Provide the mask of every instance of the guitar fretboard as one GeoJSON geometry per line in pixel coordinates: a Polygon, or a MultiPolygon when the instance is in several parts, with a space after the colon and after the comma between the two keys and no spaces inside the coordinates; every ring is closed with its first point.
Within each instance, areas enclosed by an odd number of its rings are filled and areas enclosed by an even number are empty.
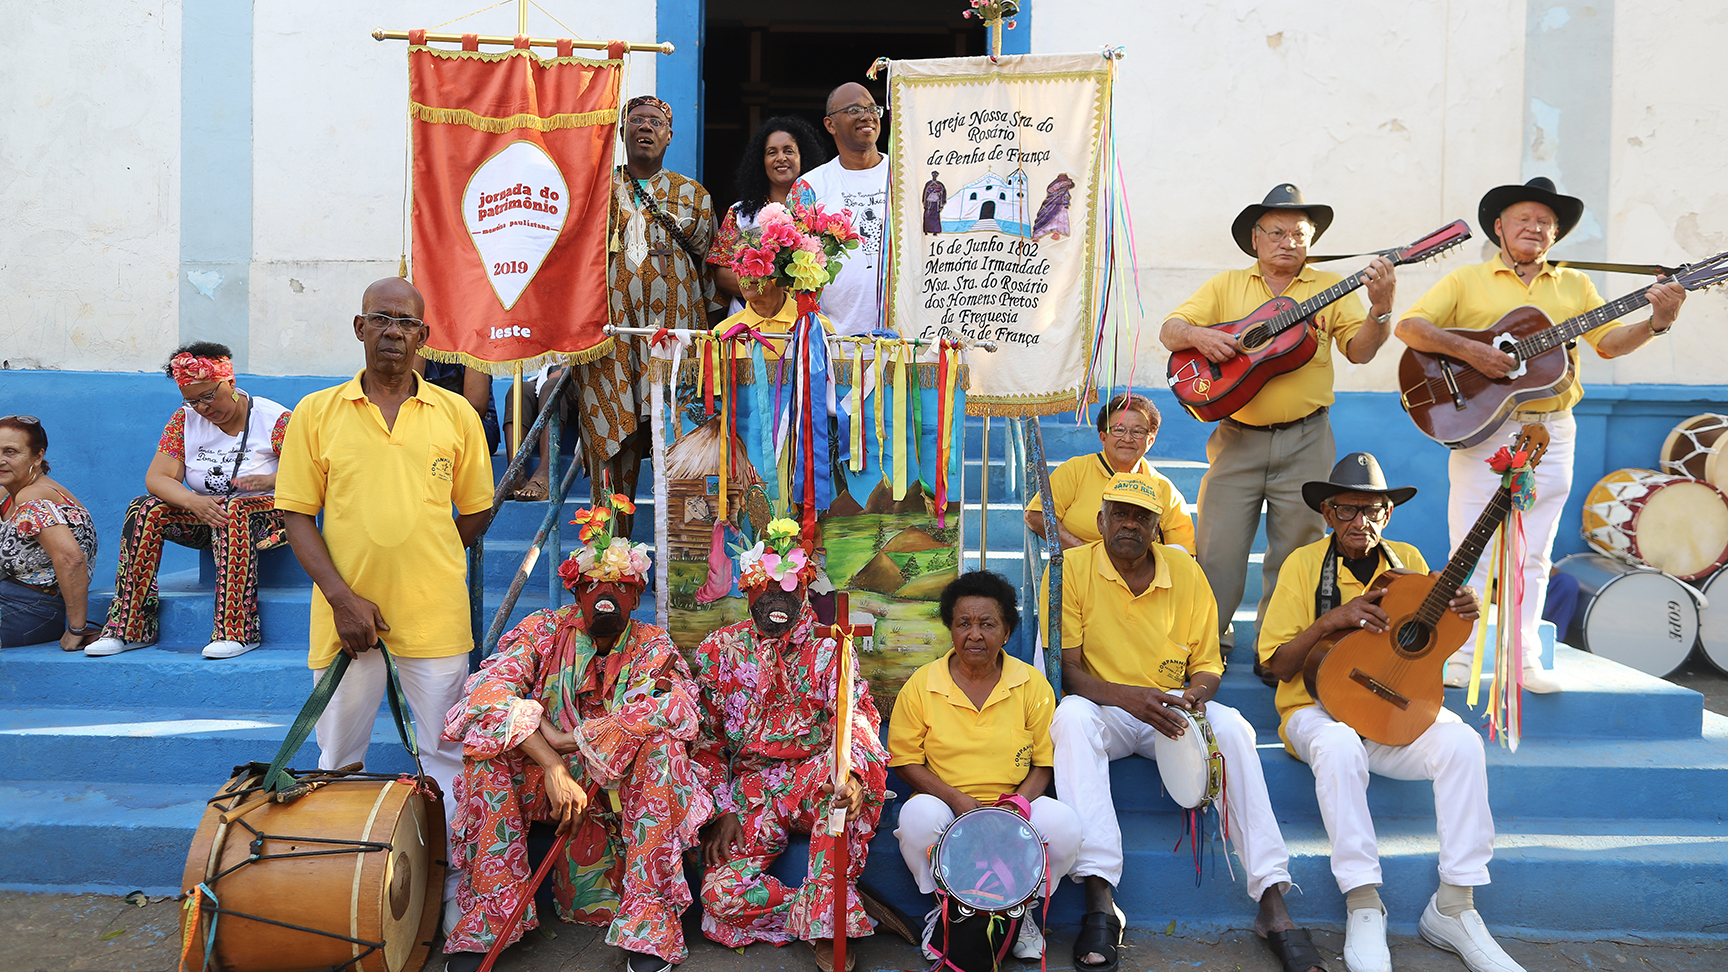
{"type": "Polygon", "coordinates": [[[1626,315],[1649,304],[1645,289],[1617,299],[1517,342],[1513,352],[1519,360],[1528,359],[1571,341],[1597,327],[1626,315]]]}
{"type": "Polygon", "coordinates": [[[1456,551],[1418,610],[1416,619],[1431,628],[1438,623],[1453,595],[1461,586],[1475,568],[1493,533],[1510,512],[1510,486],[1502,485],[1494,495],[1456,551]]]}
{"type": "Polygon", "coordinates": [[[1262,325],[1273,336],[1306,319],[1360,287],[1366,282],[1363,271],[1359,271],[1343,278],[1337,283],[1290,309],[1273,317],[1262,325]]]}

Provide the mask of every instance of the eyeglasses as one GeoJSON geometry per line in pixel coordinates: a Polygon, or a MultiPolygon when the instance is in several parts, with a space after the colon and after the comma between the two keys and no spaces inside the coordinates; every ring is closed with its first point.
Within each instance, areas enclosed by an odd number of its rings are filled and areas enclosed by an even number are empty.
{"type": "Polygon", "coordinates": [[[197,409],[211,405],[215,400],[220,387],[220,382],[217,388],[203,395],[192,398],[184,398],[184,404],[195,409],[197,409]]]}
{"type": "Polygon", "coordinates": [[[1109,427],[1107,431],[1110,436],[1119,440],[1143,441],[1149,439],[1153,434],[1151,430],[1142,428],[1132,428],[1118,425],[1109,427]]]}
{"type": "Polygon", "coordinates": [[[1287,231],[1283,229],[1268,230],[1256,224],[1255,229],[1266,236],[1275,245],[1282,246],[1285,242],[1293,239],[1299,244],[1306,244],[1311,240],[1312,231],[1308,229],[1300,229],[1293,231],[1287,231]]]}
{"type": "Polygon", "coordinates": [[[663,131],[670,126],[670,122],[660,116],[640,116],[632,115],[627,118],[627,126],[645,125],[655,132],[663,131]]]}
{"type": "Polygon", "coordinates": [[[425,329],[426,325],[422,319],[409,317],[399,318],[379,313],[368,313],[362,316],[368,325],[379,331],[386,331],[394,325],[405,333],[414,333],[425,329]]]}
{"type": "Polygon", "coordinates": [[[1333,514],[1343,522],[1347,523],[1356,519],[1358,515],[1363,516],[1368,523],[1382,523],[1386,521],[1392,507],[1380,504],[1364,505],[1340,504],[1333,503],[1331,507],[1333,514]]]}
{"type": "Polygon", "coordinates": [[[879,118],[885,113],[885,109],[876,105],[851,105],[825,113],[825,117],[836,115],[843,115],[855,120],[868,116],[879,118]]]}
{"type": "Polygon", "coordinates": [[[23,424],[30,425],[41,425],[41,420],[37,417],[33,415],[19,414],[0,416],[0,421],[15,420],[23,424]]]}

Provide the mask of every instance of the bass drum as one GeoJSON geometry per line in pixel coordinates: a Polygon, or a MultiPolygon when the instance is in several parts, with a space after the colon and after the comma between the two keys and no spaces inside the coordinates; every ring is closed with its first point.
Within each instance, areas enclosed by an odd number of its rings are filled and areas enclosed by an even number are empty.
{"type": "Polygon", "coordinates": [[[1573,554],[1560,561],[1556,568],[1578,580],[1581,607],[1574,624],[1581,637],[1578,647],[1661,679],[1679,668],[1690,654],[1699,632],[1699,611],[1693,590],[1673,577],[1653,569],[1633,566],[1596,554],[1573,554]]]}
{"type": "Polygon", "coordinates": [[[1660,453],[1660,466],[1664,473],[1708,482],[1728,492],[1728,462],[1724,458],[1723,450],[1728,444],[1722,437],[1728,431],[1728,415],[1716,413],[1701,413],[1679,423],[1666,437],[1660,453]]]}
{"type": "Polygon", "coordinates": [[[312,791],[288,803],[271,803],[261,791],[263,763],[244,767],[213,797],[193,839],[183,878],[183,889],[198,900],[198,921],[183,929],[186,969],[196,972],[298,972],[309,969],[347,969],[353,972],[420,972],[432,945],[440,915],[445,855],[445,828],[441,801],[392,776],[359,773],[295,774],[314,784],[312,791]]]}
{"type": "Polygon", "coordinates": [[[1718,670],[1728,675],[1728,582],[1718,583],[1723,577],[1728,576],[1728,571],[1720,571],[1705,582],[1701,589],[1707,600],[1714,594],[1724,598],[1724,602],[1708,602],[1715,606],[1700,608],[1699,645],[1706,660],[1718,670]]]}
{"type": "Polygon", "coordinates": [[[1728,497],[1708,482],[1662,474],[1650,470],[1629,468],[1609,473],[1588,492],[1582,513],[1582,536],[1596,550],[1629,564],[1653,567],[1686,581],[1702,578],[1728,562],[1728,497]]]}

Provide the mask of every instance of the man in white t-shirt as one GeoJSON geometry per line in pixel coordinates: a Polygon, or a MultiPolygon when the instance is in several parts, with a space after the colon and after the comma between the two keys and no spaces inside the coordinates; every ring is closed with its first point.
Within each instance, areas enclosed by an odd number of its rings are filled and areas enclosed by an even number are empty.
{"type": "Polygon", "coordinates": [[[876,146],[883,110],[864,86],[850,82],[837,87],[827,98],[824,126],[835,139],[838,157],[806,173],[792,189],[803,204],[819,203],[826,211],[850,210],[853,227],[861,236],[860,248],[848,256],[840,272],[821,294],[821,310],[839,335],[866,334],[877,327],[880,313],[881,294],[878,281],[886,210],[888,163],[876,146]]]}

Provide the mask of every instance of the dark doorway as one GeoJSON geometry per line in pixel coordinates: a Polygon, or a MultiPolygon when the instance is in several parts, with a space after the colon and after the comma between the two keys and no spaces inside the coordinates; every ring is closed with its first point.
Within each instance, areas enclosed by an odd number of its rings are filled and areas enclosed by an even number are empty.
{"type": "MultiPolygon", "coordinates": [[[[821,124],[827,92],[845,81],[858,81],[871,89],[879,103],[886,101],[882,83],[868,81],[864,75],[878,57],[902,59],[961,56],[985,53],[984,30],[976,20],[961,18],[962,3],[925,0],[881,0],[865,5],[825,5],[776,0],[707,0],[702,72],[705,116],[702,181],[711,193],[717,215],[736,199],[733,185],[741,151],[758,124],[778,114],[799,114],[823,134],[830,158],[834,150],[821,124]]],[[[884,123],[880,144],[886,150],[888,125],[884,123]]]]}
{"type": "MultiPolygon", "coordinates": [[[[986,201],[980,206],[979,219],[980,221],[994,218],[996,206],[994,201],[986,201]]],[[[814,189],[814,183],[811,188],[814,189]]]]}

